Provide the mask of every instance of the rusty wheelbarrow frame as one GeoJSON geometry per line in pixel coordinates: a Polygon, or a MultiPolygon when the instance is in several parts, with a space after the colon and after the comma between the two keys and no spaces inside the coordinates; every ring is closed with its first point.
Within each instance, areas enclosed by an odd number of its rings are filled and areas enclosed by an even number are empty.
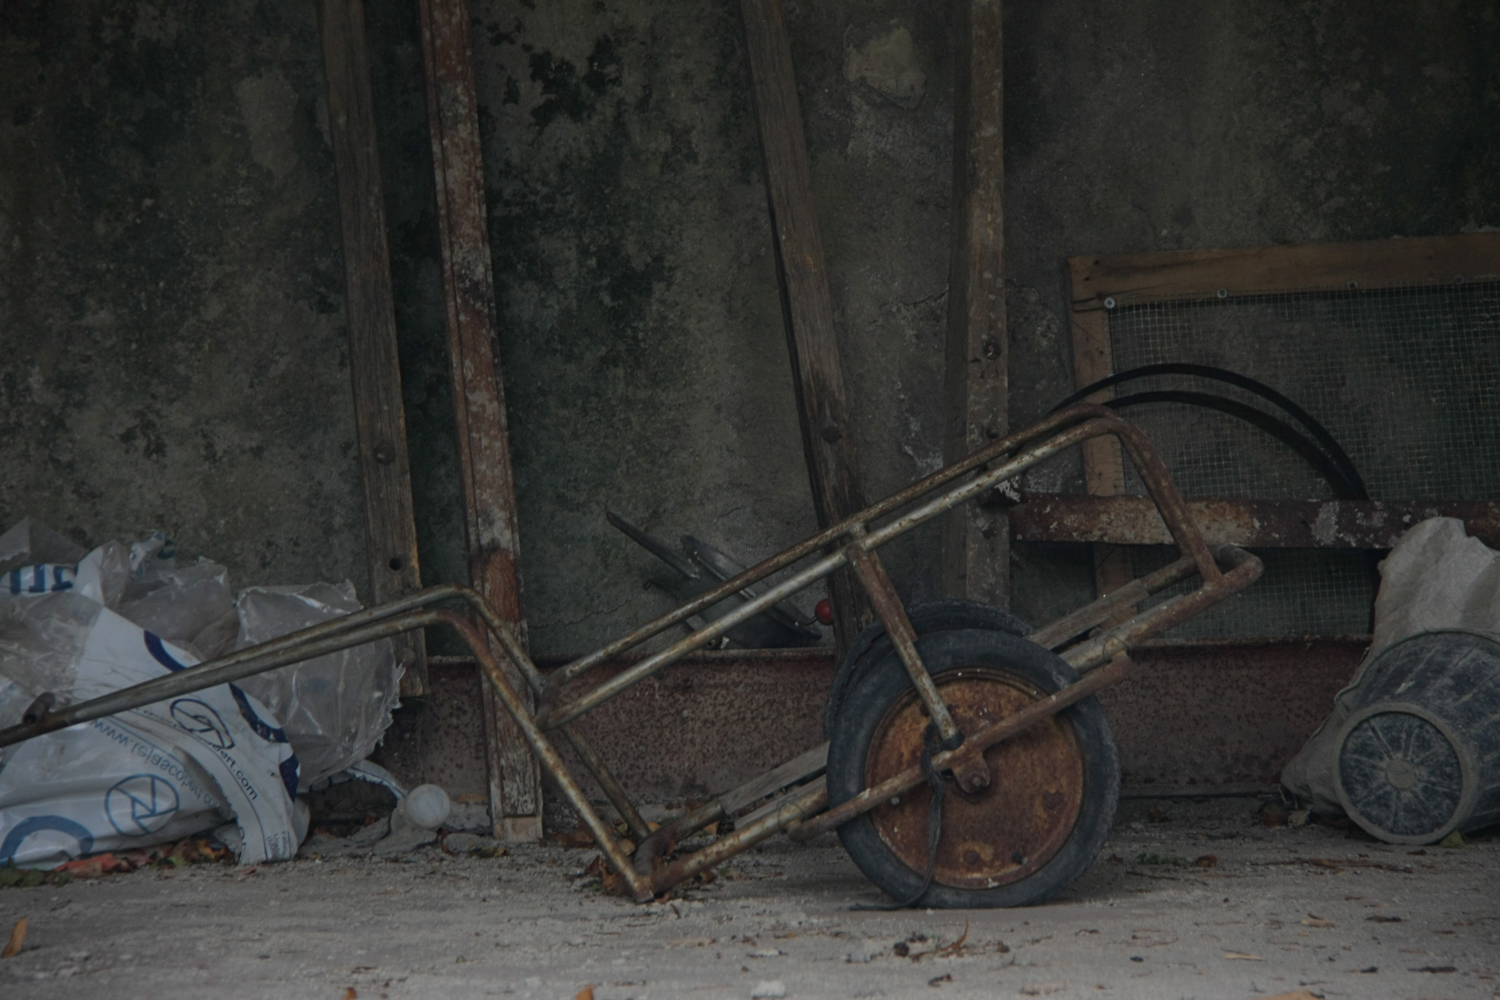
{"type": "Polygon", "coordinates": [[[956,749],[936,754],[931,763],[971,792],[991,780],[982,752],[1118,681],[1130,670],[1129,648],[1201,613],[1252,583],[1261,574],[1261,560],[1233,545],[1210,551],[1160,458],[1143,433],[1101,406],[1082,404],[1063,409],[986,447],[764,561],[655,620],[547,675],[539,671],[512,630],[473,589],[457,585],[438,586],[95,699],[54,710],[44,695],[17,725],[0,731],[0,747],[88,721],[418,628],[445,624],[460,634],[533,750],[636,900],[643,902],[781,831],[800,841],[837,827],[925,781],[915,765],[831,809],[820,778],[828,744],[815,748],[653,831],[575,724],[582,715],[768,607],[846,566],[859,580],[934,724],[945,739],[958,732],[915,646],[916,634],[874,550],[1090,437],[1115,435],[1134,464],[1181,555],[1176,561],[1030,633],[1026,639],[1058,652],[1082,679],[968,735],[956,749]],[[733,610],[572,699],[563,697],[563,686],[747,587],[786,570],[785,576],[733,610]],[[592,805],[549,737],[560,732],[639,842],[634,852],[592,805]],[[733,829],[690,854],[662,864],[679,841],[778,792],[780,797],[738,819],[733,829]],[[1201,585],[1118,622],[1120,615],[1156,592],[1196,575],[1201,585]],[[537,699],[535,712],[513,686],[491,647],[491,639],[519,671],[537,699]],[[432,606],[462,602],[472,614],[432,606]]]}

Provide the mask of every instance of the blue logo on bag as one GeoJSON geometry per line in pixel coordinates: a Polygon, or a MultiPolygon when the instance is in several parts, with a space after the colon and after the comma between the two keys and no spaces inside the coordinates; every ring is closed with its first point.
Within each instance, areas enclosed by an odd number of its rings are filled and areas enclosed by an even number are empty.
{"type": "Polygon", "coordinates": [[[171,703],[170,710],[173,719],[179,727],[199,737],[215,748],[225,750],[232,748],[235,744],[232,734],[220,715],[203,701],[192,698],[181,698],[171,703]]]}
{"type": "Polygon", "coordinates": [[[111,823],[120,834],[132,837],[149,835],[166,826],[176,813],[180,802],[177,790],[170,782],[151,774],[138,774],[122,780],[109,789],[105,798],[105,809],[111,823]]]}
{"type": "Polygon", "coordinates": [[[55,832],[63,834],[75,840],[78,846],[76,856],[80,857],[91,853],[93,848],[93,837],[89,830],[74,820],[57,815],[45,815],[31,817],[21,821],[8,833],[0,847],[0,865],[10,865],[28,837],[38,833],[55,832]]]}

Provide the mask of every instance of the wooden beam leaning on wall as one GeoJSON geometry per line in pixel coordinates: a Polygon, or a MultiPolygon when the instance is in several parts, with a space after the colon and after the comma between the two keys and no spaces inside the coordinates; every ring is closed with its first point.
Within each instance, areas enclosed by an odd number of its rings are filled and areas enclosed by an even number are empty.
{"type": "MultiPolygon", "coordinates": [[[[446,312],[471,582],[525,642],[519,570],[519,538],[503,385],[496,350],[496,312],[468,14],[464,0],[419,0],[442,254],[446,312]]],[[[542,835],[542,802],[539,765],[487,680],[483,687],[490,807],[495,836],[508,841],[539,840],[542,835]]],[[[496,644],[493,651],[518,692],[528,695],[525,681],[496,644]]]]}
{"type": "MultiPolygon", "coordinates": [[[[338,182],[345,276],[345,309],[364,500],[364,523],[373,604],[385,602],[421,587],[413,510],[382,185],[375,131],[368,51],[361,0],[321,0],[319,11],[328,101],[330,136],[338,182]]],[[[395,638],[396,656],[406,669],[400,686],[403,698],[428,694],[424,634],[418,630],[395,638]]]]}
{"type": "MultiPolygon", "coordinates": [[[[1001,3],[997,0],[957,0],[958,18],[955,97],[952,250],[950,265],[945,372],[945,410],[944,461],[950,464],[1005,434],[1008,429],[1008,339],[1003,271],[1003,95],[1001,3]]],[[[1004,507],[982,501],[957,507],[943,522],[943,583],[946,596],[1005,606],[1009,596],[1009,531],[1004,507]]]]}
{"type": "MultiPolygon", "coordinates": [[[[865,507],[837,342],[825,260],[812,190],[808,152],[796,88],[788,34],[780,0],[741,0],[747,63],[762,152],[784,322],[789,345],[806,460],[819,524],[825,527],[865,507]]],[[[829,584],[837,648],[845,651],[872,616],[862,591],[847,570],[833,574],[829,584]]]]}

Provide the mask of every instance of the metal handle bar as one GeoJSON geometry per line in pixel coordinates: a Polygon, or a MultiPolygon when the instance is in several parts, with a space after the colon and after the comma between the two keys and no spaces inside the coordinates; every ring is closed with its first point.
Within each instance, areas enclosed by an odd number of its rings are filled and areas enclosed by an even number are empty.
{"type": "MultiPolygon", "coordinates": [[[[1088,420],[1104,420],[1139,439],[1126,447],[1134,461],[1141,449],[1155,459],[1155,452],[1142,434],[1107,408],[1092,404],[1079,404],[1054,412],[1036,423],[1000,439],[760,563],[659,618],[640,627],[549,675],[549,695],[543,699],[550,702],[562,685],[728,597],[736,592],[837,542],[852,531],[904,507],[932,491],[1031,442],[1088,420]]],[[[965,500],[1010,477],[1015,473],[987,479],[989,486],[965,494],[965,500]]],[[[1205,550],[1193,553],[1200,568],[1213,565],[1205,550]]],[[[1165,468],[1157,459],[1151,463],[1165,480],[1165,468]]],[[[1177,501],[1179,520],[1186,518],[1186,507],[1177,501]]],[[[1163,516],[1170,530],[1173,522],[1164,509],[1163,516]]]]}

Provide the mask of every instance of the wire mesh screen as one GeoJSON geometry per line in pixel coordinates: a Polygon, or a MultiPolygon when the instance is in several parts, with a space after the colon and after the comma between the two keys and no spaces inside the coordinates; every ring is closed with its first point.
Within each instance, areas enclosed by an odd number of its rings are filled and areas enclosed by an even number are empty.
{"type": "MultiPolygon", "coordinates": [[[[1257,379],[1290,398],[1326,427],[1349,455],[1374,499],[1500,499],[1500,282],[1363,291],[1282,294],[1122,307],[1110,313],[1110,333],[1115,371],[1166,361],[1218,366],[1257,379]]],[[[1335,496],[1327,481],[1292,448],[1248,423],[1218,412],[1175,403],[1146,403],[1123,411],[1150,436],[1185,496],[1317,499],[1335,496]]],[[[1367,632],[1375,582],[1372,559],[1360,551],[1261,551],[1267,569],[1261,581],[1233,602],[1180,627],[1174,638],[1355,634],[1367,632]]],[[[1158,389],[1188,389],[1230,397],[1286,419],[1274,406],[1236,387],[1190,376],[1169,375],[1136,380],[1116,388],[1119,396],[1158,389]]],[[[1167,551],[1133,550],[1137,574],[1163,564],[1167,551]]],[[[1127,463],[1123,492],[1145,492],[1127,463]]]]}

